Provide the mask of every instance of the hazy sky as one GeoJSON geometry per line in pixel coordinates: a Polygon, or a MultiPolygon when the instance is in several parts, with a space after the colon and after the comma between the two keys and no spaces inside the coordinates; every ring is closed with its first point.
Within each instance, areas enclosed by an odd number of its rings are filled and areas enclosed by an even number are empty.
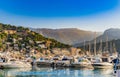
{"type": "Polygon", "coordinates": [[[23,25],[21,26],[36,28],[54,28],[52,29],[61,28],[77,28],[86,30],[99,31],[104,31],[105,29],[112,28],[120,28],[120,0],[0,0],[0,21],[1,23],[17,25],[18,26],[23,25]]]}

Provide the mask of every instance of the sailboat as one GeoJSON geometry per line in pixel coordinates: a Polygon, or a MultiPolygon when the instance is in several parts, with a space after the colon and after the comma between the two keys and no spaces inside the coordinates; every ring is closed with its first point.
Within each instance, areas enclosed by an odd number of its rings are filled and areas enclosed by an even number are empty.
{"type": "MultiPolygon", "coordinates": [[[[111,58],[108,56],[97,56],[96,53],[96,36],[95,38],[94,45],[95,43],[94,48],[95,48],[94,51],[95,55],[94,56],[94,62],[93,60],[92,65],[95,69],[100,68],[113,68],[114,64],[112,63],[111,62],[111,58]]],[[[108,51],[108,36],[106,42],[106,48],[107,46],[106,51],[107,53],[108,51]]]]}

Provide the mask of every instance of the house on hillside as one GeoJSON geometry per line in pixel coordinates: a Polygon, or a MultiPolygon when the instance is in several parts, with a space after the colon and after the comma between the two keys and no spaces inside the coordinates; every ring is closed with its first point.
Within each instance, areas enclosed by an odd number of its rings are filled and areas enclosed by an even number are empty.
{"type": "Polygon", "coordinates": [[[47,48],[44,41],[36,41],[36,44],[41,48],[47,48]]]}
{"type": "Polygon", "coordinates": [[[14,50],[19,50],[19,48],[18,44],[14,44],[14,50]]]}
{"type": "Polygon", "coordinates": [[[20,35],[28,35],[28,32],[23,30],[24,31],[17,31],[17,34],[20,35]]]}
{"type": "Polygon", "coordinates": [[[16,30],[3,30],[4,33],[9,34],[15,34],[16,32],[16,30]]]}

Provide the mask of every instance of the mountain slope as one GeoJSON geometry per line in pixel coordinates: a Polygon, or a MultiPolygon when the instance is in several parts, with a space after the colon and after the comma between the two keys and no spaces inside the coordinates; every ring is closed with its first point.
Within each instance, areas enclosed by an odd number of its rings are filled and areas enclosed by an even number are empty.
{"type": "Polygon", "coordinates": [[[105,43],[106,39],[107,41],[120,39],[120,29],[114,28],[109,28],[111,29],[106,29],[108,30],[104,31],[103,35],[102,35],[98,37],[97,38],[97,42],[100,42],[98,41],[102,39],[105,43]]]}
{"type": "MultiPolygon", "coordinates": [[[[103,42],[114,40],[120,39],[120,29],[116,28],[111,28],[106,30],[105,29],[104,33],[96,38],[96,42],[99,43],[102,39],[102,43],[103,42]]],[[[82,43],[78,43],[73,46],[78,47],[79,47],[83,45],[84,43],[83,41],[82,43]]],[[[94,38],[91,42],[90,40],[91,45],[92,44],[94,43],[94,38]]],[[[90,43],[87,41],[86,40],[86,44],[90,43]]]]}
{"type": "MultiPolygon", "coordinates": [[[[44,35],[45,37],[49,37],[57,40],[58,41],[59,41],[66,44],[74,45],[74,44],[83,42],[84,40],[88,41],[93,39],[94,37],[94,32],[88,31],[80,30],[76,28],[72,28],[58,29],[47,29],[43,28],[45,29],[31,29],[34,30],[36,32],[37,32],[44,35]]],[[[98,36],[102,33],[97,33],[97,37],[98,36]]]]}

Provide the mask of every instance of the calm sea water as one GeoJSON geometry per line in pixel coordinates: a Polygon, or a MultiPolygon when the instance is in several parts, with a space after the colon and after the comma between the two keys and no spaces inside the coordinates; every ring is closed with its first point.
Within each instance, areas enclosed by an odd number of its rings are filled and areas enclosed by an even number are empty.
{"type": "Polygon", "coordinates": [[[79,69],[71,68],[61,68],[57,69],[59,68],[54,69],[50,68],[39,68],[35,69],[29,68],[23,68],[19,69],[0,69],[0,77],[114,77],[113,74],[113,70],[111,69],[100,69],[102,70],[98,69],[100,70],[86,69],[81,69],[77,68],[79,69]]]}

